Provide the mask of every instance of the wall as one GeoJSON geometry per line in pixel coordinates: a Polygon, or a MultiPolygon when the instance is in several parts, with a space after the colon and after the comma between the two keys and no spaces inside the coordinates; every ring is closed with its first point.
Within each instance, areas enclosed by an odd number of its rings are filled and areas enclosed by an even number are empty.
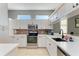
{"type": "Polygon", "coordinates": [[[79,18],[79,15],[69,18],[68,19],[68,35],[70,32],[74,32],[74,35],[78,35],[79,37],[79,28],[75,28],[75,18],[79,18]]]}
{"type": "Polygon", "coordinates": [[[53,24],[53,30],[55,33],[59,33],[60,29],[60,22],[55,22],[57,23],[53,24]]]}
{"type": "Polygon", "coordinates": [[[13,19],[17,19],[17,15],[31,15],[33,20],[34,18],[35,20],[35,15],[48,15],[52,12],[49,10],[9,10],[8,13],[8,17],[13,19]]]}

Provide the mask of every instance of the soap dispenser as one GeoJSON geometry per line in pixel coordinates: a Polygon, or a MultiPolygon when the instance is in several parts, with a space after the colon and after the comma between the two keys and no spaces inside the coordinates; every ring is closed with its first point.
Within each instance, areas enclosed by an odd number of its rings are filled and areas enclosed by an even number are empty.
{"type": "Polygon", "coordinates": [[[69,39],[70,42],[73,42],[73,40],[71,36],[69,39]]]}
{"type": "MultiPolygon", "coordinates": [[[[73,38],[70,36],[69,41],[73,42],[73,38]]],[[[74,34],[74,32],[70,32],[70,35],[72,35],[74,34]]]]}

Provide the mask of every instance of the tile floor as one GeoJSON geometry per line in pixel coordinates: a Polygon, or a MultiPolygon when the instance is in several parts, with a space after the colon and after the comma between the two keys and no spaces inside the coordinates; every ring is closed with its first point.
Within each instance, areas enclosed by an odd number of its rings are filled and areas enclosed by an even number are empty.
{"type": "Polygon", "coordinates": [[[18,56],[49,56],[48,51],[47,52],[46,48],[18,48],[17,53],[18,56]]]}

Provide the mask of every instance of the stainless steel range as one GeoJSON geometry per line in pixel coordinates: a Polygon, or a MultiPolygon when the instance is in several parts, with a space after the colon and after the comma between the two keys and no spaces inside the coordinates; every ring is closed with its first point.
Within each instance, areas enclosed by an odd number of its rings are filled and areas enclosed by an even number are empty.
{"type": "Polygon", "coordinates": [[[28,28],[28,34],[27,39],[27,43],[37,43],[38,30],[38,25],[37,24],[33,25],[30,25],[29,23],[28,28]]]}

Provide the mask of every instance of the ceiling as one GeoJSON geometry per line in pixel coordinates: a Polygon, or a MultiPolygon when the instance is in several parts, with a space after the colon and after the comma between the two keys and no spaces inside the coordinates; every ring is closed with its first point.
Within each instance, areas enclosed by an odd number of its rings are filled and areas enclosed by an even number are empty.
{"type": "Polygon", "coordinates": [[[8,9],[11,10],[55,10],[63,4],[61,3],[8,3],[8,9]]]}

